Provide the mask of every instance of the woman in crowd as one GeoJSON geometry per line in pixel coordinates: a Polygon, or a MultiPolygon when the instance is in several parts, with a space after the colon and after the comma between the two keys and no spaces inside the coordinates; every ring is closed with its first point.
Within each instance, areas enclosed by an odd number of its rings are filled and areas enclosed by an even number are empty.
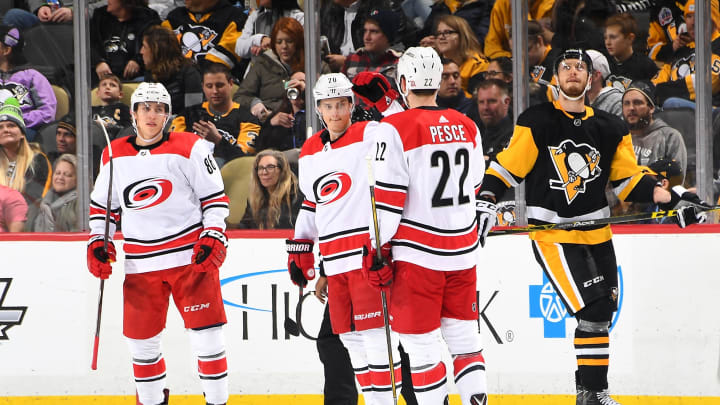
{"type": "Polygon", "coordinates": [[[50,188],[51,176],[51,167],[47,156],[42,152],[37,144],[32,144],[26,139],[25,134],[26,129],[19,105],[15,98],[8,98],[0,109],[0,185],[7,186],[20,192],[26,200],[28,207],[28,218],[33,218],[43,198],[50,188]]]}
{"type": "Polygon", "coordinates": [[[452,15],[443,15],[435,18],[435,31],[436,45],[438,52],[441,56],[452,60],[459,66],[461,79],[461,85],[467,96],[470,97],[475,87],[476,83],[482,80],[482,73],[488,69],[489,62],[482,53],[481,46],[466,20],[460,17],[452,15]]]}
{"type": "Polygon", "coordinates": [[[271,229],[293,229],[303,198],[300,194],[298,188],[297,178],[290,168],[284,153],[269,149],[261,152],[257,155],[254,164],[248,206],[243,219],[240,224],[240,228],[271,229]]]}
{"type": "Polygon", "coordinates": [[[148,0],[108,0],[107,5],[95,9],[90,22],[91,62],[97,75],[93,79],[94,84],[106,75],[112,74],[125,80],[130,80],[143,75],[144,71],[142,58],[140,51],[144,31],[150,26],[161,23],[158,13],[147,7],[148,0]]]}
{"type": "MultiPolygon", "coordinates": [[[[252,114],[263,122],[271,113],[279,108],[286,95],[287,87],[299,87],[298,82],[290,79],[293,73],[304,70],[304,47],[303,28],[298,21],[292,18],[280,18],[273,28],[271,35],[271,44],[270,48],[254,59],[248,73],[241,83],[233,99],[243,107],[250,108],[252,114]]],[[[327,65],[323,64],[323,72],[328,70],[327,65]]]]}
{"type": "Polygon", "coordinates": [[[236,43],[235,51],[237,55],[244,58],[248,58],[259,55],[266,50],[270,49],[271,41],[270,35],[275,24],[280,18],[287,17],[295,19],[302,25],[304,24],[304,13],[300,8],[296,0],[258,0],[257,3],[258,8],[250,13],[246,21],[241,34],[236,43]]]}
{"type": "Polygon", "coordinates": [[[140,50],[146,69],[145,82],[158,82],[164,85],[171,97],[173,115],[183,114],[185,107],[201,103],[203,95],[202,90],[202,76],[197,67],[188,59],[183,56],[178,40],[172,31],[159,25],[155,25],[148,28],[145,32],[140,50]]]}
{"type": "Polygon", "coordinates": [[[79,231],[77,212],[77,192],[76,188],[77,184],[77,156],[70,154],[61,154],[55,162],[55,169],[52,178],[52,189],[46,194],[41,203],[37,215],[33,221],[33,232],[74,232],[79,231]]]}

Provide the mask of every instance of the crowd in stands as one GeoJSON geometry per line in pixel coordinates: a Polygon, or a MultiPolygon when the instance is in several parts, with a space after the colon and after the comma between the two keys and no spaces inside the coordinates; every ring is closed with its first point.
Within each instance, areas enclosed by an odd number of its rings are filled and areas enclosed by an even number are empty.
{"type": "MultiPolygon", "coordinates": [[[[442,58],[443,73],[437,101],[440,106],[458,110],[473,119],[481,130],[486,159],[490,160],[509,143],[513,129],[512,86],[520,81],[529,84],[531,105],[557,98],[552,65],[556,55],[570,46],[587,49],[595,68],[585,104],[623,118],[631,132],[638,162],[690,187],[694,186],[694,135],[686,123],[693,120],[696,87],[706,84],[695,81],[695,0],[528,0],[527,70],[525,77],[513,77],[511,35],[512,0],[323,0],[319,1],[320,36],[314,39],[322,49],[321,73],[342,72],[352,79],[362,71],[383,73],[394,88],[397,60],[408,46],[432,46],[442,58]]],[[[192,132],[212,143],[227,187],[237,189],[227,224],[232,228],[292,228],[301,197],[297,189],[297,158],[307,134],[305,124],[305,52],[303,7],[295,0],[257,0],[253,4],[223,0],[186,0],[183,5],[161,0],[90,0],[90,71],[93,100],[92,121],[102,122],[112,139],[134,134],[129,99],[139,81],[162,82],[172,97],[172,111],[167,130],[192,132]]],[[[78,97],[55,69],[24,58],[28,47],[43,47],[43,43],[25,41],[39,30],[73,23],[72,1],[29,0],[9,2],[14,7],[0,10],[0,152],[0,231],[76,231],[77,173],[75,114],[59,96],[78,97]]],[[[720,107],[720,10],[717,0],[712,0],[711,66],[713,107],[720,107]]],[[[92,128],[93,166],[96,174],[103,142],[97,125],[92,128]]],[[[356,120],[378,119],[381,115],[357,100],[356,120]]],[[[720,143],[720,119],[714,119],[714,144],[720,143]]],[[[615,204],[615,213],[647,208],[615,204]]],[[[715,171],[720,165],[720,148],[715,148],[715,171]]]]}

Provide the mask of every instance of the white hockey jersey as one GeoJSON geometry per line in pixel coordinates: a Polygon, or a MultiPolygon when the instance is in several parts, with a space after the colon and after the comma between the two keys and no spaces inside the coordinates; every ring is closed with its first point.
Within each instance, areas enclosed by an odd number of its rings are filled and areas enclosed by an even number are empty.
{"type": "MultiPolygon", "coordinates": [[[[190,264],[193,247],[204,227],[225,229],[225,219],[229,212],[228,203],[219,169],[206,142],[195,134],[183,132],[171,132],[160,142],[147,147],[136,146],[134,136],[117,139],[111,142],[113,153],[113,175],[111,211],[110,238],[116,231],[115,223],[122,215],[122,231],[124,236],[125,270],[128,274],[155,271],[190,264]]],[[[104,234],[104,226],[110,170],[107,147],[102,153],[102,164],[91,196],[89,225],[91,237],[104,234]]]]}
{"type": "Polygon", "coordinates": [[[455,110],[436,107],[420,107],[386,117],[372,132],[376,145],[375,154],[376,182],[375,191],[382,244],[391,241],[393,260],[410,262],[433,270],[448,271],[467,269],[476,265],[476,251],[478,244],[475,195],[481,184],[485,169],[480,132],[473,121],[455,110]]]}
{"type": "Polygon", "coordinates": [[[356,122],[336,141],[330,142],[327,131],[319,131],[304,143],[299,160],[299,186],[306,199],[300,211],[295,228],[294,239],[318,240],[320,254],[324,262],[325,273],[329,276],[362,268],[363,246],[368,243],[372,215],[368,179],[368,173],[366,156],[374,154],[374,143],[368,134],[369,129],[378,126],[378,122],[356,122]]]}

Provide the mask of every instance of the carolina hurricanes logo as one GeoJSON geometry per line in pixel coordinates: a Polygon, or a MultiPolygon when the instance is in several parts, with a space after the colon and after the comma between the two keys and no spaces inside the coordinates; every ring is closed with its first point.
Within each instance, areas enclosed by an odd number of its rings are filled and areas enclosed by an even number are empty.
{"type": "Polygon", "coordinates": [[[123,194],[125,206],[130,209],[140,210],[149,208],[157,205],[165,201],[172,194],[172,184],[168,179],[154,178],[150,178],[141,180],[130,185],[124,189],[123,194]]]}
{"type": "Polygon", "coordinates": [[[317,204],[329,204],[341,198],[350,190],[352,183],[350,176],[346,173],[338,172],[332,172],[322,176],[315,181],[313,188],[317,204]]]}
{"type": "Polygon", "coordinates": [[[594,148],[586,144],[576,145],[572,140],[565,140],[558,147],[548,146],[553,164],[560,179],[551,179],[549,182],[552,189],[564,191],[568,205],[580,194],[586,192],[586,184],[600,176],[601,170],[599,166],[600,158],[600,153],[594,148]]]}

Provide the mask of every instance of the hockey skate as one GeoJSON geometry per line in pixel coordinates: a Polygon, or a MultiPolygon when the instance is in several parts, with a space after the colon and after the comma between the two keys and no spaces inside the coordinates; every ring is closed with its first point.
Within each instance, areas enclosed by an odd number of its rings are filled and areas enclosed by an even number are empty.
{"type": "MultiPolygon", "coordinates": [[[[165,388],[164,390],[163,388],[164,399],[164,401],[157,405],[168,405],[169,399],[169,389],[165,388]]],[[[136,390],[136,404],[139,405],[143,405],[139,400],[138,395],[136,390]]]]}
{"type": "Polygon", "coordinates": [[[607,389],[600,391],[595,391],[589,390],[583,387],[578,385],[577,387],[578,391],[577,396],[576,405],[621,405],[620,403],[611,398],[609,394],[607,389]]]}

